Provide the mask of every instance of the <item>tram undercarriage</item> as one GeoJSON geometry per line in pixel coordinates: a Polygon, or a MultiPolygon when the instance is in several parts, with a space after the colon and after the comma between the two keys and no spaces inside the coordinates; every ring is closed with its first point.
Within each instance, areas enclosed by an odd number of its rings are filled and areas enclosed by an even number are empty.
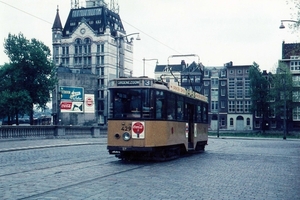
{"type": "Polygon", "coordinates": [[[184,145],[185,144],[181,144],[168,146],[157,147],[141,148],[119,147],[115,148],[111,147],[108,148],[110,154],[115,154],[115,156],[122,160],[129,161],[137,160],[150,161],[166,161],[178,158],[183,155],[188,153],[189,152],[200,152],[204,151],[206,143],[208,142],[198,142],[195,149],[190,149],[187,151],[184,145]]]}

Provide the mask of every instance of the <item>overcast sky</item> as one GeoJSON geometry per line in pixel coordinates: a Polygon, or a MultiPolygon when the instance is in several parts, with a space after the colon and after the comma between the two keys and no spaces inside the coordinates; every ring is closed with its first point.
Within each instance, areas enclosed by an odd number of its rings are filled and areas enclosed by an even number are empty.
{"type": "MultiPolygon", "coordinates": [[[[134,75],[143,75],[143,58],[150,59],[158,59],[159,64],[167,64],[169,56],[176,55],[197,54],[204,66],[221,66],[230,61],[235,65],[250,65],[254,62],[258,63],[261,69],[272,70],[281,56],[281,47],[283,40],[287,43],[300,42],[300,30],[296,32],[289,28],[285,22],[286,29],[279,29],[281,19],[293,19],[295,11],[292,3],[287,4],[287,0],[118,0],[119,8],[119,13],[127,34],[140,32],[141,41],[134,41],[134,75]]],[[[63,27],[71,7],[71,0],[0,0],[0,19],[1,26],[0,37],[3,42],[0,46],[0,65],[9,61],[4,52],[3,44],[9,33],[16,34],[22,32],[28,39],[33,38],[39,39],[52,49],[51,30],[56,14],[57,5],[59,5],[59,12],[63,27]]],[[[146,75],[153,77],[155,61],[146,61],[146,75]]],[[[193,60],[198,61],[198,57],[180,57],[190,64],[193,60]]],[[[170,57],[169,61],[171,64],[180,62],[176,59],[170,57]]],[[[106,0],[107,4],[111,1],[106,0]]]]}

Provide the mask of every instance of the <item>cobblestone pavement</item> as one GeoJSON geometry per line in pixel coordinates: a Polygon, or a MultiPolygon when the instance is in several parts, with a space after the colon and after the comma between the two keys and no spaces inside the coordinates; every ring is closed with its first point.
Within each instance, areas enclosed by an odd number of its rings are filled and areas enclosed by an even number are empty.
{"type": "Polygon", "coordinates": [[[108,154],[106,148],[106,138],[88,138],[86,139],[55,140],[49,141],[21,141],[0,143],[0,199],[272,199],[300,199],[300,140],[283,140],[277,139],[265,140],[229,138],[223,139],[209,138],[209,143],[204,153],[190,155],[172,161],[155,163],[143,162],[123,162],[108,154]],[[15,148],[30,146],[39,148],[32,148],[25,150],[11,151],[16,142],[15,148]],[[58,143],[61,148],[52,147],[58,143]],[[41,148],[48,145],[49,148],[41,148]],[[68,144],[74,146],[64,146],[68,144]]]}

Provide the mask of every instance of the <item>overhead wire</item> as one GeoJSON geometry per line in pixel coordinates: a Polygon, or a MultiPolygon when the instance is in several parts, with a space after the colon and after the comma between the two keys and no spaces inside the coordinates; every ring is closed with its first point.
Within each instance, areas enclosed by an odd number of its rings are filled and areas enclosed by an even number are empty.
{"type": "MultiPolygon", "coordinates": [[[[153,40],[162,45],[177,53],[181,54],[180,52],[164,43],[160,41],[154,37],[150,35],[138,28],[122,19],[122,23],[123,22],[127,24],[133,28],[134,28],[140,32],[144,34],[153,40]]],[[[40,20],[46,23],[51,24],[53,23],[51,22],[50,22],[42,18],[25,11],[17,7],[2,1],[3,0],[0,0],[0,3],[2,3],[17,10],[26,14],[30,16],[40,20]]],[[[135,60],[140,62],[142,61],[132,58],[135,60]]],[[[76,35],[81,37],[80,35],[76,34],[76,35]]]]}

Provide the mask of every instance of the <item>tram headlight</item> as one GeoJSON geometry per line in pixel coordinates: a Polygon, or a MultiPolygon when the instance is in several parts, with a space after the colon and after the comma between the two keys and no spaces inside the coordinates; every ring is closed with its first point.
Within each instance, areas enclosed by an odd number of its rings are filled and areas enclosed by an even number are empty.
{"type": "Polygon", "coordinates": [[[131,135],[127,132],[124,132],[122,136],[124,141],[127,141],[131,139],[131,135]]]}

